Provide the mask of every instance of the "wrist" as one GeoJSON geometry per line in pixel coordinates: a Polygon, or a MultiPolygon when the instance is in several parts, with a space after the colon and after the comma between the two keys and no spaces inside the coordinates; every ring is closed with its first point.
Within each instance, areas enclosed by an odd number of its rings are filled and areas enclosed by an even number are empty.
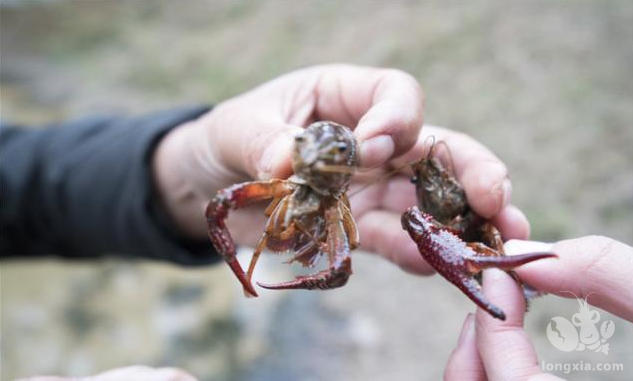
{"type": "Polygon", "coordinates": [[[169,218],[179,230],[176,234],[187,238],[200,239],[206,235],[206,230],[203,212],[206,201],[204,196],[191,181],[191,160],[192,150],[190,146],[195,129],[197,121],[191,121],[178,126],[164,136],[157,146],[152,159],[152,172],[158,201],[169,218]]]}

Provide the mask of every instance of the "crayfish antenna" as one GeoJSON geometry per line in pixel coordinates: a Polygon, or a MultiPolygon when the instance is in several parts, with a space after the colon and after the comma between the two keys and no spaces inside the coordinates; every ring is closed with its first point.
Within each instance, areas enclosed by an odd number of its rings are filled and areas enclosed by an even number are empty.
{"type": "Polygon", "coordinates": [[[424,141],[422,145],[422,149],[424,150],[424,148],[427,144],[427,141],[431,141],[426,157],[427,160],[433,157],[433,152],[436,142],[435,136],[433,135],[429,135],[424,141]]]}

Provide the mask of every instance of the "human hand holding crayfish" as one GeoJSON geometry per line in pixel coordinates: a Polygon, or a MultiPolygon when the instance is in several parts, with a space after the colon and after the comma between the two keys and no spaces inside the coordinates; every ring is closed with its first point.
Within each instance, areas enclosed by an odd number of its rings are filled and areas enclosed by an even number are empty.
{"type": "MultiPolygon", "coordinates": [[[[551,250],[559,256],[559,261],[538,261],[519,267],[516,271],[523,280],[539,289],[557,296],[582,298],[590,304],[633,322],[633,293],[630,286],[630,278],[633,273],[633,247],[603,236],[589,236],[580,238],[561,241],[553,245],[531,242],[511,241],[506,244],[506,250],[510,253],[520,253],[529,250],[551,250]]],[[[532,340],[523,327],[525,300],[519,286],[503,272],[494,269],[484,273],[484,292],[489,299],[501,307],[508,314],[505,322],[493,318],[480,309],[474,314],[469,314],[465,321],[456,347],[449,359],[444,376],[445,380],[561,380],[550,374],[543,373],[532,340]]]]}
{"type": "MultiPolygon", "coordinates": [[[[163,201],[172,217],[186,236],[201,238],[207,234],[203,211],[209,200],[219,190],[241,181],[288,177],[291,173],[291,154],[294,137],[313,121],[330,120],[351,127],[359,144],[360,168],[379,168],[385,173],[416,160],[424,155],[424,141],[431,134],[451,145],[455,175],[463,185],[472,207],[482,217],[491,219],[505,238],[527,238],[530,229],[524,215],[509,203],[511,188],[505,166],[487,149],[467,136],[437,127],[426,126],[420,135],[423,118],[423,96],[419,84],[410,76],[400,71],[340,65],[327,65],[300,70],[283,76],[220,104],[205,116],[173,131],[160,143],[154,161],[156,179],[163,201]]],[[[406,207],[417,204],[407,174],[376,183],[350,199],[364,250],[376,252],[409,271],[417,273],[431,273],[430,267],[422,260],[416,246],[401,228],[400,216],[406,207]]],[[[245,209],[232,213],[229,226],[236,243],[255,246],[265,223],[261,210],[245,209]]],[[[350,186],[350,193],[363,185],[363,176],[356,176],[350,186]]]]}

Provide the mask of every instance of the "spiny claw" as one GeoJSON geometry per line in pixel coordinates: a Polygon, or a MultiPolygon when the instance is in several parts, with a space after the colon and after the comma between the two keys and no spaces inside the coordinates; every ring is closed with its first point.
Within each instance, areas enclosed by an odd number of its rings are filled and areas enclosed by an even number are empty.
{"type": "Polygon", "coordinates": [[[495,250],[479,242],[466,243],[458,236],[442,225],[436,222],[432,216],[422,212],[416,207],[411,207],[402,216],[402,225],[416,243],[423,258],[442,276],[461,290],[480,307],[496,318],[504,320],[505,316],[502,310],[488,302],[481,291],[481,287],[474,277],[484,269],[493,267],[508,271],[516,267],[541,259],[558,257],[553,253],[531,253],[514,256],[503,256],[501,252],[495,250]]]}
{"type": "Polygon", "coordinates": [[[253,297],[257,297],[258,295],[250,281],[246,276],[241,266],[235,257],[231,259],[227,259],[226,261],[229,266],[242,285],[244,289],[246,296],[253,297]]]}
{"type": "MultiPolygon", "coordinates": [[[[508,271],[524,264],[534,261],[547,258],[557,258],[557,254],[546,252],[538,252],[512,256],[488,256],[478,255],[473,257],[465,258],[474,271],[479,271],[489,268],[497,268],[508,271]]],[[[489,302],[482,293],[480,284],[471,277],[473,276],[463,275],[456,280],[448,279],[453,283],[481,308],[497,319],[505,320],[505,313],[498,307],[489,302]]],[[[516,281],[520,283],[517,277],[516,281]]]]}
{"type": "Polygon", "coordinates": [[[263,288],[273,290],[296,289],[310,289],[305,285],[301,279],[294,279],[296,280],[284,282],[272,284],[268,284],[259,282],[256,282],[257,285],[263,288]]]}
{"type": "MultiPolygon", "coordinates": [[[[537,252],[535,253],[530,253],[513,256],[485,256],[481,255],[465,258],[472,269],[477,272],[489,268],[496,268],[508,271],[525,264],[538,260],[548,258],[557,258],[557,254],[546,252],[537,252]]],[[[456,282],[452,282],[457,286],[472,300],[480,307],[488,312],[492,316],[501,320],[505,320],[505,313],[499,308],[491,303],[486,299],[481,291],[481,285],[470,276],[463,276],[456,282]]],[[[519,279],[515,277],[515,281],[521,284],[519,279]]]]}

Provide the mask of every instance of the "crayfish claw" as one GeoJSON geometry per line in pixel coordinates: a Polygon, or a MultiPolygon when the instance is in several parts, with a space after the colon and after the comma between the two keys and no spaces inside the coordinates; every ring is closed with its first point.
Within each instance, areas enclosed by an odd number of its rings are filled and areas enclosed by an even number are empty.
{"type": "Polygon", "coordinates": [[[487,256],[479,255],[467,258],[467,262],[479,270],[490,268],[496,268],[504,270],[510,270],[528,263],[542,259],[551,258],[558,258],[556,254],[548,252],[534,252],[536,253],[531,253],[509,256],[487,256]]]}
{"type": "Polygon", "coordinates": [[[338,271],[324,270],[315,274],[304,276],[298,276],[295,280],[274,284],[264,284],[257,281],[258,286],[268,289],[278,290],[285,289],[306,289],[308,290],[319,289],[323,290],[341,287],[345,285],[352,271],[338,271]]]}
{"type": "Polygon", "coordinates": [[[225,260],[235,275],[243,286],[244,292],[247,297],[259,297],[255,289],[250,281],[246,276],[241,266],[235,257],[231,259],[225,260]]]}
{"type": "Polygon", "coordinates": [[[454,284],[468,297],[480,307],[494,317],[503,321],[505,321],[506,317],[505,313],[498,307],[487,300],[483,294],[480,284],[477,281],[470,277],[461,276],[459,280],[449,280],[454,284]]]}

